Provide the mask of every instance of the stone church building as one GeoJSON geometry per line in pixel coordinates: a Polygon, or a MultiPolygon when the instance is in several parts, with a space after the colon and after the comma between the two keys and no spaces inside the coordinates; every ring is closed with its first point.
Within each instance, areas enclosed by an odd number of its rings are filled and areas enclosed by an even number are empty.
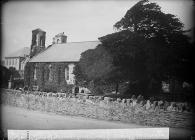
{"type": "Polygon", "coordinates": [[[24,73],[25,81],[25,86],[28,86],[29,88],[44,91],[67,91],[72,90],[72,88],[75,84],[75,77],[73,73],[73,72],[75,65],[79,60],[82,52],[83,52],[89,49],[94,49],[101,42],[97,41],[72,42],[67,42],[67,36],[63,33],[61,33],[57,35],[53,38],[53,43],[46,48],[45,46],[46,32],[40,29],[37,29],[32,31],[32,40],[30,54],[30,59],[25,68],[25,75],[24,73]]]}

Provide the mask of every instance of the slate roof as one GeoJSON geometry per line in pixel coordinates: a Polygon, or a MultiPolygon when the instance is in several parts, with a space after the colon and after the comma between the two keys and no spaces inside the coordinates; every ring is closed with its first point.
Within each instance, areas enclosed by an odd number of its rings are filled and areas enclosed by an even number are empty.
{"type": "Polygon", "coordinates": [[[31,58],[29,62],[78,62],[80,58],[82,52],[83,52],[89,49],[93,49],[96,48],[97,45],[100,44],[100,41],[86,41],[84,42],[71,42],[59,44],[54,44],[50,47],[48,48],[44,51],[40,53],[32,58],[31,58]]]}
{"type": "Polygon", "coordinates": [[[25,56],[30,54],[30,48],[28,47],[24,47],[24,48],[17,50],[17,51],[10,54],[4,57],[7,57],[5,58],[10,57],[25,57],[25,56]]]}

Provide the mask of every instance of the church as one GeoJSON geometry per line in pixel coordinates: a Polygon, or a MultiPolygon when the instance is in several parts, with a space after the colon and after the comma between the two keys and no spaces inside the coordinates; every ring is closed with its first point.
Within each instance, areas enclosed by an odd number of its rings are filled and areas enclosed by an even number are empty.
{"type": "Polygon", "coordinates": [[[57,34],[53,39],[52,45],[50,45],[46,48],[45,46],[46,32],[40,29],[36,29],[32,31],[32,41],[30,51],[30,59],[26,65],[25,68],[24,78],[25,86],[29,87],[30,89],[44,91],[51,91],[55,92],[60,91],[69,92],[75,84],[75,77],[73,73],[74,69],[76,63],[79,62],[80,57],[83,52],[89,49],[94,49],[101,42],[97,41],[72,42],[67,42],[67,36],[63,33],[57,34]]]}

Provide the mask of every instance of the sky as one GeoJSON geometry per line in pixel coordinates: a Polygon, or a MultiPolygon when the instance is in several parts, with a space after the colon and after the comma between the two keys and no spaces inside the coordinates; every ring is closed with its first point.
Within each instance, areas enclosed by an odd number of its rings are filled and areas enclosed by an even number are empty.
{"type": "MultiPolygon", "coordinates": [[[[123,17],[127,11],[129,9],[140,0],[123,0],[119,1],[115,0],[101,0],[99,1],[91,0],[57,1],[26,1],[10,1],[3,4],[2,11],[2,18],[1,22],[2,28],[2,58],[22,48],[26,47],[30,47],[31,43],[32,35],[32,29],[40,28],[46,32],[46,47],[52,43],[52,39],[56,34],[64,32],[67,36],[67,42],[91,41],[98,40],[99,37],[115,32],[113,25],[123,17]]],[[[193,4],[192,0],[149,0],[152,2],[156,2],[162,8],[161,10],[166,13],[170,13],[176,15],[184,24],[184,29],[190,29],[193,25],[193,4]]]]}

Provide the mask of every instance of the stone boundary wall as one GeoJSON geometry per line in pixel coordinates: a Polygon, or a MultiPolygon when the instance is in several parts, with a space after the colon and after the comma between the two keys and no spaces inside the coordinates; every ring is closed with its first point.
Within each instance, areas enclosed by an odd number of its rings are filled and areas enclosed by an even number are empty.
{"type": "Polygon", "coordinates": [[[25,108],[31,110],[38,110],[46,112],[52,112],[61,114],[66,115],[71,115],[80,116],[98,119],[119,121],[129,123],[133,123],[150,126],[160,126],[167,127],[184,128],[188,128],[192,129],[195,126],[193,121],[194,113],[190,112],[166,111],[164,109],[148,108],[139,104],[134,104],[130,103],[128,99],[117,99],[115,100],[111,98],[107,97],[98,96],[82,95],[75,96],[70,94],[62,93],[52,93],[33,91],[23,92],[25,91],[11,90],[3,89],[1,93],[1,104],[5,104],[18,107],[25,108]]]}

